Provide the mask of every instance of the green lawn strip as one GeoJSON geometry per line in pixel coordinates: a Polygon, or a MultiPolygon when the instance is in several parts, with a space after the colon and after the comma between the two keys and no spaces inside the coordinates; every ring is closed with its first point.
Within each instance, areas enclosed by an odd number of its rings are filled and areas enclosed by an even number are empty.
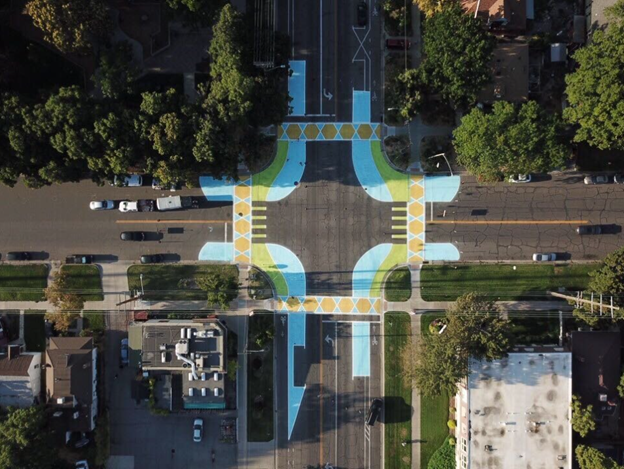
{"type": "Polygon", "coordinates": [[[276,294],[279,296],[288,296],[288,286],[284,277],[271,256],[266,244],[262,243],[252,243],[252,257],[255,265],[264,271],[271,279],[276,290],[276,294]]]}
{"type": "Polygon", "coordinates": [[[266,201],[269,190],[285,164],[288,151],[289,142],[285,141],[277,141],[277,153],[275,158],[269,167],[259,173],[252,176],[252,201],[262,202],[266,201]]]}
{"type": "Polygon", "coordinates": [[[34,264],[30,265],[0,265],[0,301],[41,301],[45,300],[43,289],[47,287],[48,266],[44,264],[34,264]]]}
{"type": "Polygon", "coordinates": [[[381,297],[381,291],[384,279],[387,273],[399,264],[405,263],[407,259],[407,244],[392,244],[391,250],[385,260],[381,264],[373,279],[370,294],[371,297],[381,297]]]}
{"type": "Polygon", "coordinates": [[[83,318],[87,323],[83,326],[87,329],[89,329],[95,332],[104,332],[106,327],[105,322],[104,312],[94,311],[85,311],[83,314],[83,318]]]}
{"type": "Polygon", "coordinates": [[[394,202],[408,202],[409,186],[409,179],[408,175],[395,170],[388,163],[384,157],[381,148],[381,142],[377,141],[371,141],[371,148],[374,161],[379,172],[386,184],[392,196],[394,202]]]}
{"type": "Polygon", "coordinates": [[[516,271],[513,264],[450,265],[424,265],[421,274],[421,295],[425,301],[452,301],[462,294],[475,291],[487,295],[494,300],[509,301],[527,299],[537,300],[551,298],[545,292],[550,291],[556,291],[561,287],[571,290],[581,290],[586,289],[590,279],[588,273],[600,267],[599,262],[590,264],[551,265],[516,264],[516,271]]]}
{"type": "Polygon", "coordinates": [[[540,345],[547,345],[558,344],[560,328],[559,314],[556,310],[551,312],[541,312],[540,317],[528,316],[515,316],[511,313],[510,318],[512,325],[512,334],[517,345],[529,345],[533,344],[540,345]]]}
{"type": "Polygon", "coordinates": [[[412,389],[409,381],[404,379],[402,372],[401,349],[411,341],[411,325],[410,314],[403,312],[389,312],[384,315],[384,354],[385,391],[384,420],[385,442],[385,469],[409,469],[411,465],[411,457],[412,449],[410,444],[402,447],[402,442],[411,441],[411,417],[412,389]]]}
{"type": "Polygon", "coordinates": [[[46,344],[45,337],[45,330],[44,319],[45,311],[39,310],[26,310],[24,317],[24,339],[27,351],[38,352],[44,352],[46,344]]]}
{"type": "MultiPolygon", "coordinates": [[[[421,455],[420,468],[426,468],[431,457],[439,447],[440,448],[449,434],[447,423],[449,416],[449,394],[443,393],[434,397],[421,396],[420,404],[421,410],[421,455]]],[[[421,316],[421,331],[423,336],[430,334],[428,329],[430,324],[435,318],[444,316],[444,313],[428,313],[421,316]]]]}
{"type": "Polygon", "coordinates": [[[254,315],[249,318],[248,347],[247,361],[247,439],[251,442],[266,442],[274,439],[273,377],[273,339],[265,340],[261,346],[257,344],[256,339],[268,331],[272,334],[274,330],[274,314],[268,311],[255,311],[254,315]],[[252,352],[256,350],[265,350],[262,352],[252,352]]]}
{"type": "Polygon", "coordinates": [[[97,266],[93,265],[64,265],[61,270],[67,274],[68,278],[68,288],[75,291],[86,301],[103,301],[102,285],[100,272],[97,266]]]}
{"type": "Polygon", "coordinates": [[[385,299],[388,301],[399,302],[410,300],[411,294],[411,274],[408,267],[400,267],[392,271],[387,277],[384,288],[385,299]]]}
{"type": "Polygon", "coordinates": [[[231,269],[233,274],[238,276],[238,271],[235,266],[219,264],[183,265],[163,265],[133,265],[128,270],[128,280],[131,291],[141,291],[140,274],[143,274],[143,285],[145,293],[145,299],[153,301],[168,300],[206,300],[207,296],[206,292],[196,287],[194,280],[197,276],[204,275],[222,269],[231,269]]]}

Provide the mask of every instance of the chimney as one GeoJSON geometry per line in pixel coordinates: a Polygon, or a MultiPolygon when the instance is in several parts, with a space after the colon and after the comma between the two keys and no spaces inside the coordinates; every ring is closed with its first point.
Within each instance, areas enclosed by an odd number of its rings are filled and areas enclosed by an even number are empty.
{"type": "Polygon", "coordinates": [[[20,348],[19,345],[9,345],[8,350],[8,359],[10,360],[18,357],[20,352],[20,348]]]}

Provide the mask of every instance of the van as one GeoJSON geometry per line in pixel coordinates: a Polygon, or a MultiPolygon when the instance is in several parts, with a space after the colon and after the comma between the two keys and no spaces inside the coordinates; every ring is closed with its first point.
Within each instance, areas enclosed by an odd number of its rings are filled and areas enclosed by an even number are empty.
{"type": "Polygon", "coordinates": [[[372,400],[372,402],[367,415],[366,421],[366,425],[373,426],[377,420],[380,414],[382,407],[383,403],[381,399],[377,398],[372,400]]]}

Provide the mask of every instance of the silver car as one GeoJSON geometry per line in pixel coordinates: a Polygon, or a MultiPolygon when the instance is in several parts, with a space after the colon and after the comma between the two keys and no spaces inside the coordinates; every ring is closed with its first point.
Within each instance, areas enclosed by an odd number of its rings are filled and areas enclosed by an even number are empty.
{"type": "Polygon", "coordinates": [[[542,262],[555,261],[557,257],[556,253],[535,253],[532,258],[534,262],[535,261],[538,262],[542,262]]]}
{"type": "Polygon", "coordinates": [[[109,210],[114,209],[115,203],[111,200],[103,200],[101,201],[94,201],[90,202],[89,206],[91,210],[109,210]]]}
{"type": "Polygon", "coordinates": [[[141,175],[134,174],[126,177],[115,176],[112,186],[133,187],[139,187],[143,185],[143,180],[141,175]]]}

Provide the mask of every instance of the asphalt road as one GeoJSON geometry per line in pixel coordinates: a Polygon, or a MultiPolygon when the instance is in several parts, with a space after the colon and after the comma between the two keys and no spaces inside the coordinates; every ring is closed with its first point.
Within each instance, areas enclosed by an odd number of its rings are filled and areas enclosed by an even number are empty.
{"type": "Polygon", "coordinates": [[[0,252],[3,256],[9,251],[30,251],[36,253],[37,260],[64,260],[65,256],[73,254],[95,254],[98,262],[114,261],[118,259],[129,259],[138,260],[142,254],[169,253],[172,260],[197,260],[200,249],[208,241],[231,241],[231,223],[226,232],[225,222],[231,222],[231,204],[217,204],[205,202],[200,209],[163,212],[123,213],[116,209],[105,211],[93,211],[89,209],[89,201],[106,199],[117,201],[125,200],[148,199],[172,195],[194,196],[206,201],[200,189],[186,189],[174,193],[153,190],[149,187],[132,188],[100,187],[88,180],[78,183],[70,183],[37,189],[29,189],[20,183],[13,188],[0,185],[0,216],[2,231],[0,239],[0,252]],[[142,242],[120,241],[120,234],[124,231],[146,231],[148,240],[142,242]]]}
{"type": "Polygon", "coordinates": [[[500,183],[492,185],[479,184],[473,177],[463,177],[459,193],[454,201],[448,204],[434,203],[434,223],[430,222],[430,205],[427,206],[427,242],[450,242],[455,244],[460,251],[462,260],[530,260],[534,252],[557,252],[563,259],[580,260],[592,260],[601,258],[624,244],[624,185],[609,184],[589,186],[583,184],[583,175],[564,173],[540,178],[534,182],[523,184],[500,183]],[[578,236],[575,229],[582,224],[603,225],[605,235],[578,236]]]}
{"type": "Polygon", "coordinates": [[[278,362],[277,370],[278,450],[278,467],[286,469],[294,467],[335,468],[381,468],[382,423],[369,427],[364,423],[372,398],[381,397],[381,358],[378,352],[380,327],[377,316],[366,318],[371,320],[371,377],[352,377],[352,322],[338,322],[332,316],[308,315],[306,326],[306,346],[295,348],[295,385],[306,387],[302,403],[290,439],[288,437],[287,403],[287,376],[285,358],[287,354],[287,336],[277,340],[276,354],[278,362]]]}

